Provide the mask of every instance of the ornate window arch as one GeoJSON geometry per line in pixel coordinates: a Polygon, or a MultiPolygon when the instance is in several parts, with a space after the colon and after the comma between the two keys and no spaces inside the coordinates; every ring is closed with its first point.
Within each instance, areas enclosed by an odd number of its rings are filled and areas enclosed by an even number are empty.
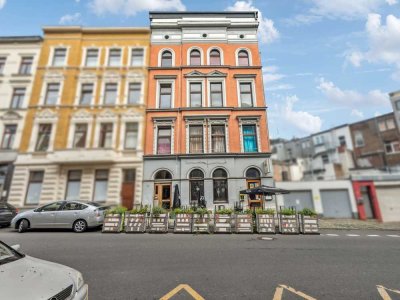
{"type": "Polygon", "coordinates": [[[239,66],[252,66],[252,59],[251,52],[249,49],[245,48],[240,48],[236,50],[236,56],[235,54],[236,60],[236,65],[239,66]]]}
{"type": "Polygon", "coordinates": [[[171,49],[167,48],[166,48],[159,50],[158,65],[161,67],[174,67],[175,65],[175,52],[171,49]]]}
{"type": "Polygon", "coordinates": [[[157,170],[154,175],[154,180],[172,180],[172,175],[170,171],[165,169],[160,169],[162,170],[157,170]]]}
{"type": "Polygon", "coordinates": [[[222,56],[222,52],[220,49],[216,48],[212,48],[209,52],[208,57],[208,63],[209,65],[213,65],[218,66],[223,64],[222,56]]]}
{"type": "Polygon", "coordinates": [[[194,66],[204,65],[203,58],[203,51],[201,48],[197,47],[190,47],[187,51],[187,65],[194,66]]]}

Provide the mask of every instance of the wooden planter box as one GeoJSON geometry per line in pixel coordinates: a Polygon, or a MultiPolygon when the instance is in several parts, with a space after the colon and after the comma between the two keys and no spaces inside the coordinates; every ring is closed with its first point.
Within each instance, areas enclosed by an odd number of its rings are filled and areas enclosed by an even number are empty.
{"type": "Polygon", "coordinates": [[[256,222],[257,232],[261,234],[264,233],[268,233],[275,234],[276,232],[276,226],[275,217],[274,215],[262,214],[256,214],[256,222]]]}
{"type": "Polygon", "coordinates": [[[232,233],[232,227],[231,223],[232,219],[232,216],[227,214],[215,214],[214,217],[214,233],[232,233]]]}
{"type": "Polygon", "coordinates": [[[150,225],[150,232],[155,233],[153,232],[167,233],[168,231],[168,225],[169,215],[167,212],[166,214],[152,215],[151,214],[150,225]]]}
{"type": "Polygon", "coordinates": [[[210,233],[210,217],[208,214],[206,215],[193,214],[192,217],[192,232],[195,233],[210,233]]]}
{"type": "Polygon", "coordinates": [[[121,232],[121,228],[123,217],[123,215],[117,214],[109,214],[105,216],[103,224],[102,231],[104,233],[119,233],[121,232]]]}
{"type": "Polygon", "coordinates": [[[299,215],[300,232],[303,234],[320,234],[319,231],[319,221],[318,216],[309,216],[299,215]]]}
{"type": "Polygon", "coordinates": [[[297,215],[283,215],[279,214],[279,222],[280,232],[283,234],[299,234],[299,230],[298,221],[297,215]]]}
{"type": "Polygon", "coordinates": [[[236,214],[235,217],[235,232],[238,233],[253,233],[253,218],[252,214],[236,214]]]}
{"type": "Polygon", "coordinates": [[[176,214],[175,218],[174,229],[174,233],[191,233],[192,231],[192,214],[176,214]]]}
{"type": "Polygon", "coordinates": [[[126,214],[125,217],[125,232],[128,233],[144,233],[146,230],[146,214],[126,214]]]}

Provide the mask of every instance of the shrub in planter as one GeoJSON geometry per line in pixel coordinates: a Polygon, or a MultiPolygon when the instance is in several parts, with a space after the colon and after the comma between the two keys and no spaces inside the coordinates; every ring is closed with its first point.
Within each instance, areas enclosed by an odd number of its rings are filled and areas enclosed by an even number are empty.
{"type": "Polygon", "coordinates": [[[298,222],[296,214],[296,210],[295,210],[291,208],[282,208],[279,213],[279,221],[280,229],[281,233],[286,234],[298,234],[299,230],[298,226],[298,222]]]}
{"type": "Polygon", "coordinates": [[[235,223],[234,225],[236,234],[237,233],[253,233],[253,210],[249,209],[239,212],[235,212],[235,223]]]}
{"type": "Polygon", "coordinates": [[[103,222],[102,232],[111,232],[118,233],[122,230],[122,226],[125,212],[127,211],[127,208],[122,206],[118,206],[113,208],[106,211],[105,213],[104,224],[103,222]]]}
{"type": "Polygon", "coordinates": [[[276,232],[275,214],[275,210],[270,208],[266,209],[258,208],[260,209],[256,209],[255,214],[256,212],[256,222],[257,232],[260,233],[270,233],[275,234],[276,232]]]}
{"type": "Polygon", "coordinates": [[[152,214],[150,224],[150,231],[153,232],[168,232],[168,225],[169,217],[168,213],[164,208],[160,207],[153,207],[152,212],[152,214]]]}
{"type": "Polygon", "coordinates": [[[209,233],[210,231],[210,219],[211,211],[210,211],[205,208],[197,208],[193,210],[192,225],[192,231],[195,233],[209,233]]]}
{"type": "Polygon", "coordinates": [[[319,230],[318,217],[317,213],[313,210],[309,208],[304,208],[303,210],[299,211],[300,232],[304,234],[319,234],[319,230]]]}
{"type": "Polygon", "coordinates": [[[146,215],[148,211],[148,206],[143,206],[145,207],[136,208],[129,211],[125,214],[125,232],[128,233],[141,232],[145,232],[146,228],[146,215]]]}
{"type": "Polygon", "coordinates": [[[190,233],[192,230],[192,219],[193,211],[191,208],[187,208],[183,207],[185,208],[178,208],[174,209],[175,218],[174,231],[176,234],[177,232],[184,233],[190,233]]]}
{"type": "Polygon", "coordinates": [[[233,214],[233,210],[228,208],[223,208],[225,209],[216,210],[214,216],[214,232],[217,233],[231,233],[232,231],[232,227],[231,223],[232,219],[231,215],[233,214]]]}

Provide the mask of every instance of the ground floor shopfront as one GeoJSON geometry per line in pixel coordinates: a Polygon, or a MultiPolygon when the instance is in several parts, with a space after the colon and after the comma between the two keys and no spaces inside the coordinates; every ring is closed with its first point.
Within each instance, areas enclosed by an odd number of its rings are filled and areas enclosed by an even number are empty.
{"type": "Polygon", "coordinates": [[[115,205],[123,205],[130,208],[141,203],[142,161],[132,162],[86,162],[61,164],[47,163],[42,163],[45,161],[38,161],[35,163],[25,164],[17,161],[16,163],[8,202],[18,207],[32,207],[58,200],[70,200],[93,201],[106,204],[115,205]]]}
{"type": "Polygon", "coordinates": [[[181,205],[185,205],[196,204],[200,201],[205,201],[208,208],[212,209],[216,206],[221,206],[232,207],[236,204],[242,203],[244,207],[249,206],[260,206],[263,204],[261,198],[248,199],[246,195],[240,195],[240,190],[253,187],[262,184],[272,186],[273,184],[272,171],[270,167],[270,163],[269,154],[262,154],[250,155],[210,156],[204,155],[200,156],[180,155],[175,155],[163,157],[157,156],[144,156],[143,193],[142,201],[143,205],[161,206],[165,208],[171,208],[176,187],[180,191],[181,205]]]}

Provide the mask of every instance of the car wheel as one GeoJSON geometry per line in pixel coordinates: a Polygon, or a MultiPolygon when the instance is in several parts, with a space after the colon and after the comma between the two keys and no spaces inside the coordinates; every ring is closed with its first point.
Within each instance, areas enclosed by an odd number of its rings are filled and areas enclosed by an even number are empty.
{"type": "Polygon", "coordinates": [[[28,221],[24,219],[20,221],[18,228],[18,232],[21,233],[25,232],[28,228],[28,221]]]}
{"type": "Polygon", "coordinates": [[[78,220],[74,222],[73,227],[74,232],[80,233],[85,231],[87,227],[86,221],[82,220],[78,220]]]}

